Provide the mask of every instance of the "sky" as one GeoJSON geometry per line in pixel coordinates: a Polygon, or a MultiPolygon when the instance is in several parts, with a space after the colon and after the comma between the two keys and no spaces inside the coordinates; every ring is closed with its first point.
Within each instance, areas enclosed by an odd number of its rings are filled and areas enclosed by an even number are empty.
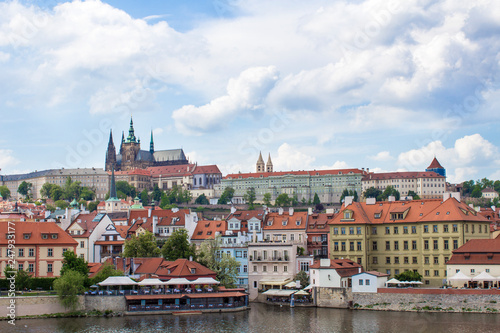
{"type": "Polygon", "coordinates": [[[147,151],[152,130],[157,150],[182,148],[192,162],[218,165],[223,174],[253,171],[260,151],[266,160],[270,153],[275,171],[350,168],[367,168],[376,172],[403,171],[423,171],[435,156],[447,171],[447,181],[454,182],[482,178],[499,179],[500,113],[500,2],[495,0],[468,1],[384,0],[354,1],[289,0],[127,1],[25,1],[0,1],[0,174],[11,174],[56,168],[103,167],[110,129],[116,146],[133,116],[135,131],[147,151]]]}

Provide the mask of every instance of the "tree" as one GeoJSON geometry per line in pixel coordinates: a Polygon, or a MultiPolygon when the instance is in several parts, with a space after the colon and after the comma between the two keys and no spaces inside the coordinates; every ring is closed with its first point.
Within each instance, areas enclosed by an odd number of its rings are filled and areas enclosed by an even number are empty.
{"type": "Polygon", "coordinates": [[[216,278],[221,284],[227,288],[235,287],[236,278],[238,274],[238,270],[240,263],[233,257],[220,250],[222,242],[220,234],[214,238],[205,240],[200,247],[199,258],[199,262],[216,273],[216,278]]]}
{"type": "Polygon", "coordinates": [[[104,263],[102,267],[99,271],[92,279],[92,284],[96,284],[103,281],[109,277],[112,276],[123,276],[124,272],[115,269],[113,265],[109,263],[104,263]]]}
{"type": "Polygon", "coordinates": [[[495,191],[499,192],[500,194],[500,181],[498,180],[497,179],[494,183],[493,187],[495,191]]]}
{"type": "Polygon", "coordinates": [[[80,193],[80,199],[87,201],[90,201],[94,199],[95,195],[94,191],[87,187],[82,187],[80,193]]]}
{"type": "Polygon", "coordinates": [[[79,199],[80,198],[81,190],[82,190],[81,183],[80,181],[73,182],[71,178],[72,177],[67,177],[63,190],[65,200],[79,199]]]}
{"type": "Polygon", "coordinates": [[[147,231],[139,236],[133,235],[130,240],[126,240],[124,245],[125,247],[124,251],[122,255],[125,257],[159,257],[161,253],[160,249],[157,246],[155,236],[151,232],[147,231]]]}
{"type": "Polygon", "coordinates": [[[147,189],[144,189],[141,193],[141,201],[143,205],[144,206],[150,205],[149,204],[150,201],[147,189]]]}
{"type": "Polygon", "coordinates": [[[400,193],[392,186],[387,186],[380,196],[379,197],[380,200],[387,200],[389,196],[394,196],[396,201],[400,199],[400,193]]]}
{"type": "Polygon", "coordinates": [[[60,186],[56,185],[53,185],[51,188],[50,194],[50,198],[55,201],[61,200],[63,198],[64,194],[63,190],[60,186]]]}
{"type": "Polygon", "coordinates": [[[196,254],[196,248],[195,244],[189,244],[189,237],[188,233],[186,229],[179,229],[174,231],[170,237],[166,241],[161,250],[162,254],[165,259],[170,261],[174,261],[179,258],[185,258],[187,259],[191,257],[195,258],[196,254]]]}
{"type": "Polygon", "coordinates": [[[256,199],[256,198],[255,188],[253,187],[250,188],[249,188],[244,196],[244,199],[249,206],[249,210],[253,210],[254,208],[254,203],[256,199]]]}
{"type": "Polygon", "coordinates": [[[181,194],[180,198],[179,203],[184,203],[189,204],[189,203],[192,199],[192,195],[190,191],[188,190],[186,190],[182,191],[182,188],[180,192],[181,194]]]}
{"type": "Polygon", "coordinates": [[[299,202],[298,200],[298,196],[297,193],[294,193],[291,199],[291,206],[297,206],[299,202]]]}
{"type": "Polygon", "coordinates": [[[205,194],[201,194],[195,201],[195,204],[203,205],[207,205],[209,204],[209,200],[206,198],[205,194]]]}
{"type": "Polygon", "coordinates": [[[63,263],[60,272],[60,276],[64,276],[66,272],[71,271],[75,271],[82,274],[86,277],[88,275],[89,271],[88,265],[86,261],[82,258],[77,257],[77,255],[72,251],[65,251],[63,255],[63,263]]]}
{"type": "Polygon", "coordinates": [[[411,189],[408,193],[408,196],[410,196],[414,199],[412,200],[418,200],[421,198],[412,190],[411,189]]]}
{"type": "Polygon", "coordinates": [[[369,187],[363,194],[363,196],[366,198],[379,198],[382,193],[381,190],[378,189],[374,187],[369,187]]]}
{"type": "Polygon", "coordinates": [[[17,192],[26,197],[29,197],[30,192],[32,188],[32,183],[31,183],[24,181],[19,185],[17,192]]]}
{"type": "Polygon", "coordinates": [[[309,283],[309,278],[306,272],[302,270],[301,271],[297,273],[294,279],[294,281],[300,281],[301,287],[301,288],[305,288],[309,283]]]}
{"type": "Polygon", "coordinates": [[[266,206],[270,206],[271,204],[271,199],[272,197],[270,193],[265,193],[263,196],[263,202],[266,206]]]}
{"type": "Polygon", "coordinates": [[[232,203],[232,199],[234,195],[234,189],[230,187],[226,187],[221,195],[221,196],[218,201],[218,204],[225,204],[232,203]]]}
{"type": "Polygon", "coordinates": [[[137,196],[137,191],[134,186],[130,185],[127,181],[118,181],[117,180],[116,185],[117,192],[121,192],[127,197],[135,198],[136,194],[137,196]]]}
{"type": "Polygon", "coordinates": [[[315,205],[315,211],[320,212],[324,210],[324,208],[323,204],[320,203],[320,204],[315,205]]]}
{"type": "Polygon", "coordinates": [[[155,183],[153,191],[151,195],[151,199],[156,202],[160,202],[162,197],[163,192],[155,183]]]}
{"type": "Polygon", "coordinates": [[[349,190],[346,188],[345,188],[342,193],[340,198],[340,202],[344,202],[343,201],[347,195],[348,197],[349,195],[349,190]]]}
{"type": "Polygon", "coordinates": [[[57,185],[49,183],[44,183],[41,188],[40,190],[40,194],[42,198],[50,198],[51,196],[51,191],[53,187],[53,186],[57,186],[57,185]]]}
{"type": "Polygon", "coordinates": [[[400,281],[421,281],[422,279],[422,275],[417,272],[411,271],[405,271],[395,276],[396,279],[400,281]]]}
{"type": "Polygon", "coordinates": [[[83,293],[86,276],[80,272],[72,270],[68,270],[66,274],[55,280],[53,285],[63,306],[70,309],[74,311],[77,307],[78,303],[78,295],[83,293]]]}
{"type": "Polygon", "coordinates": [[[481,192],[482,190],[480,186],[479,185],[475,185],[470,196],[474,198],[480,198],[482,196],[482,192],[481,192]]]}
{"type": "Polygon", "coordinates": [[[317,205],[321,203],[319,197],[317,193],[315,193],[312,203],[315,205],[317,205]]]}
{"type": "Polygon", "coordinates": [[[473,189],[475,185],[475,184],[474,180],[470,180],[462,183],[463,191],[464,196],[469,195],[471,194],[473,189]]]}
{"type": "Polygon", "coordinates": [[[289,194],[283,193],[277,197],[275,201],[275,205],[278,206],[282,207],[283,206],[287,206],[289,205],[291,200],[288,195],[289,194]]]}
{"type": "Polygon", "coordinates": [[[58,200],[54,202],[54,205],[60,209],[64,209],[68,207],[69,207],[68,201],[67,203],[65,200],[58,200]]]}
{"type": "Polygon", "coordinates": [[[89,203],[88,204],[87,209],[89,210],[87,211],[93,212],[93,211],[97,210],[98,204],[99,206],[100,201],[93,201],[89,203]]]}
{"type": "Polygon", "coordinates": [[[7,200],[10,196],[11,193],[7,186],[0,186],[0,194],[4,200],[7,200]]]}
{"type": "Polygon", "coordinates": [[[32,278],[29,272],[24,270],[19,270],[16,274],[15,279],[16,289],[19,290],[30,289],[31,287],[32,278]]]}

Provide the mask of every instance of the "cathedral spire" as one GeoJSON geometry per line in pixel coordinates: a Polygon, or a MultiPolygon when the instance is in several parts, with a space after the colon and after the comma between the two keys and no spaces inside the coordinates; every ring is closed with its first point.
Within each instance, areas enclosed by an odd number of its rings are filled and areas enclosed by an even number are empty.
{"type": "Polygon", "coordinates": [[[114,167],[112,170],[111,180],[110,189],[110,199],[117,199],[117,194],[115,178],[114,171],[114,167]]]}
{"type": "Polygon", "coordinates": [[[150,153],[153,154],[154,152],[154,145],[153,136],[153,132],[151,129],[151,133],[150,148],[150,153]]]}
{"type": "Polygon", "coordinates": [[[259,156],[258,160],[256,164],[256,172],[265,172],[265,165],[262,156],[261,152],[259,152],[259,156]]]}
{"type": "Polygon", "coordinates": [[[129,134],[127,138],[126,143],[137,143],[136,140],[136,138],[134,133],[133,120],[131,115],[129,134]]]}
{"type": "Polygon", "coordinates": [[[266,164],[266,172],[273,172],[273,165],[271,159],[270,153],[269,152],[268,160],[266,164]]]}
{"type": "Polygon", "coordinates": [[[105,170],[108,171],[115,168],[116,162],[116,152],[112,136],[112,130],[110,130],[110,134],[108,144],[106,155],[105,166],[105,170]]]}

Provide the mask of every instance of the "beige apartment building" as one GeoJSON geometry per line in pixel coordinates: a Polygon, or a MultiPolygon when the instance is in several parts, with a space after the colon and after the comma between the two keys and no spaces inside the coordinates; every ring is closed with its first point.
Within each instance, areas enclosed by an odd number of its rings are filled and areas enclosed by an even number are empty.
{"type": "Polygon", "coordinates": [[[452,251],[458,248],[471,239],[489,239],[489,221],[460,200],[458,195],[445,194],[442,199],[430,199],[424,200],[376,202],[373,198],[364,203],[352,202],[347,201],[338,215],[330,223],[330,258],[334,259],[347,258],[361,264],[365,270],[373,270],[394,276],[408,270],[418,271],[422,276],[424,284],[430,286],[440,286],[446,283],[446,263],[452,255],[452,251]]]}

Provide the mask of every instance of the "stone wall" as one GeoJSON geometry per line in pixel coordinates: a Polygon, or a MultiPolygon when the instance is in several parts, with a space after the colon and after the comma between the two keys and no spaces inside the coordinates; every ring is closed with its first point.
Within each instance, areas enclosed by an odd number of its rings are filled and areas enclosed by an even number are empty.
{"type": "MultiPolygon", "coordinates": [[[[57,296],[24,296],[15,298],[15,313],[16,317],[23,316],[31,316],[44,314],[65,313],[70,311],[62,306],[57,296]]],[[[2,310],[0,313],[0,317],[6,317],[8,313],[9,309],[7,308],[10,304],[10,298],[6,297],[0,297],[0,307],[2,310]]],[[[84,296],[79,296],[79,305],[76,310],[84,310],[84,296]]]]}
{"type": "Polygon", "coordinates": [[[117,312],[126,311],[126,301],[124,296],[85,296],[85,303],[84,301],[86,311],[97,310],[103,312],[107,310],[112,310],[113,312],[117,312]]]}
{"type": "Polygon", "coordinates": [[[397,291],[392,293],[385,291],[377,293],[353,293],[353,307],[359,309],[381,310],[392,311],[436,311],[459,312],[478,312],[495,313],[500,312],[500,292],[496,291],[491,291],[491,293],[481,293],[475,290],[451,290],[447,292],[446,290],[435,290],[429,289],[424,291],[414,292],[418,290],[408,290],[404,293],[397,291]]]}
{"type": "Polygon", "coordinates": [[[312,295],[316,305],[319,307],[344,308],[349,308],[350,304],[350,301],[352,301],[352,292],[350,288],[328,288],[316,287],[312,289],[313,294],[312,295]]]}

